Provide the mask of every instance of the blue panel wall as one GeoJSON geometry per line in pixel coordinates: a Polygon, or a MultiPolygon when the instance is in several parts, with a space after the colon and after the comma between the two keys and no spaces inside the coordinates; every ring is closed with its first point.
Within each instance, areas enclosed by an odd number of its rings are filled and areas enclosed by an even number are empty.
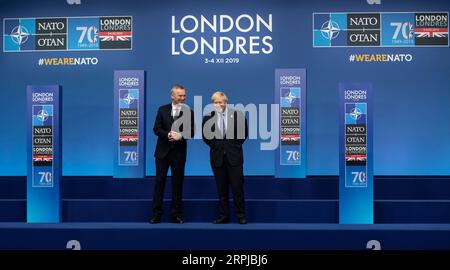
{"type": "MultiPolygon", "coordinates": [[[[178,82],[187,87],[187,103],[192,106],[195,95],[202,96],[204,104],[209,103],[211,93],[219,88],[227,93],[231,103],[244,103],[269,104],[273,102],[274,68],[307,68],[308,79],[307,122],[308,175],[338,175],[338,82],[362,81],[373,83],[374,129],[374,175],[450,175],[450,105],[450,48],[312,48],[312,13],[316,12],[449,11],[450,1],[382,1],[382,5],[368,5],[366,1],[346,0],[341,1],[319,0],[311,2],[293,1],[181,1],[120,1],[114,0],[82,1],[82,5],[69,5],[64,1],[0,1],[1,30],[4,18],[16,18],[133,15],[133,49],[120,51],[46,52],[0,53],[0,68],[2,105],[0,113],[4,118],[0,134],[0,175],[26,175],[26,84],[60,84],[64,90],[62,103],[63,117],[63,175],[112,175],[113,137],[113,70],[140,69],[147,71],[147,175],[154,175],[153,153],[156,142],[152,129],[157,107],[170,101],[169,92],[171,84],[178,82]],[[273,15],[273,30],[270,34],[274,51],[268,55],[238,55],[241,61],[237,64],[204,64],[203,55],[171,56],[171,16],[180,17],[191,14],[197,17],[227,14],[233,17],[245,14],[273,15]],[[372,63],[350,63],[349,55],[358,53],[412,54],[412,62],[372,63]],[[98,65],[64,66],[38,66],[38,60],[43,57],[98,57],[98,65]]],[[[245,160],[245,174],[250,175],[272,175],[274,170],[274,151],[260,151],[260,140],[249,140],[244,144],[245,160]]],[[[201,140],[190,141],[186,170],[188,175],[210,175],[208,149],[201,140]]],[[[209,39],[212,34],[208,32],[202,36],[209,39]]]]}

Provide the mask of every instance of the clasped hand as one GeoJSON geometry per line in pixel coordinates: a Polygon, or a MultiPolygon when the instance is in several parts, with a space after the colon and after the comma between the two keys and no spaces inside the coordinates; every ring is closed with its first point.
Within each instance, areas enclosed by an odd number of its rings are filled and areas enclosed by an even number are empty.
{"type": "Polygon", "coordinates": [[[168,137],[169,141],[176,141],[181,140],[182,136],[181,133],[173,131],[171,131],[168,133],[168,137]]]}

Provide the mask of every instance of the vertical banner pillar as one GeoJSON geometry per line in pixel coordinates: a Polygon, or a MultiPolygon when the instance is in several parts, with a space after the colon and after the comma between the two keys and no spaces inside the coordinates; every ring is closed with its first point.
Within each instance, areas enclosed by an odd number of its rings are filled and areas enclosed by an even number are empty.
{"type": "Polygon", "coordinates": [[[276,150],[275,163],[275,178],[306,178],[306,69],[275,69],[275,104],[279,104],[279,149],[276,150]]]}
{"type": "Polygon", "coordinates": [[[143,178],[145,175],[145,72],[142,70],[125,70],[114,72],[114,159],[113,178],[143,178]]]}
{"type": "Polygon", "coordinates": [[[61,87],[57,85],[49,85],[45,86],[28,86],[27,89],[27,223],[57,223],[61,222],[60,180],[62,175],[61,160],[61,87]]]}
{"type": "Polygon", "coordinates": [[[372,94],[372,84],[368,83],[339,83],[339,101],[340,105],[339,128],[340,175],[339,186],[339,222],[342,224],[373,224],[373,147],[372,104],[371,96],[372,94]]]}

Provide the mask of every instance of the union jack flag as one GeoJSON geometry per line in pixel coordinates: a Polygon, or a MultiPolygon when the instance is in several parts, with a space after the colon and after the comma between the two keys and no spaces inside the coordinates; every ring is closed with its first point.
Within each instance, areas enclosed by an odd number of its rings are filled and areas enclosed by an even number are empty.
{"type": "Polygon", "coordinates": [[[300,139],[300,135],[281,135],[281,141],[285,142],[286,141],[299,141],[300,139]]]}
{"type": "Polygon", "coordinates": [[[346,161],[365,161],[367,160],[367,156],[365,155],[346,155],[345,157],[346,161]]]}
{"type": "Polygon", "coordinates": [[[52,161],[53,159],[53,155],[33,155],[33,161],[52,161]]]}
{"type": "Polygon", "coordinates": [[[131,41],[132,36],[131,32],[100,32],[100,37],[101,41],[131,41]]]}
{"type": "Polygon", "coordinates": [[[444,38],[448,36],[448,28],[416,28],[415,31],[416,37],[422,38],[426,38],[439,37],[444,38]]]}
{"type": "Polygon", "coordinates": [[[138,136],[120,136],[119,138],[120,142],[137,142],[138,140],[138,136]]]}

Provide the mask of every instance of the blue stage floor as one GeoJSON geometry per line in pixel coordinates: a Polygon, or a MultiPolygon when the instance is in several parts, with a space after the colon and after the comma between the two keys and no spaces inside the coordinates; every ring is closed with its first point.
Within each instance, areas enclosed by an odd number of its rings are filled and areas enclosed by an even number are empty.
{"type": "Polygon", "coordinates": [[[152,197],[154,178],[134,179],[114,179],[110,177],[63,177],[62,182],[62,224],[26,224],[26,177],[0,177],[0,249],[45,249],[64,250],[69,240],[78,240],[83,250],[265,250],[365,250],[370,239],[378,241],[383,250],[450,250],[450,177],[376,177],[374,184],[374,225],[339,225],[339,207],[338,178],[330,176],[312,177],[301,180],[275,179],[271,177],[252,176],[245,179],[247,220],[250,224],[238,225],[232,211],[230,224],[215,225],[210,222],[218,216],[218,201],[213,177],[186,177],[183,195],[183,214],[186,224],[167,223],[170,215],[170,185],[168,185],[164,207],[163,224],[150,224],[152,197]]]}
{"type": "Polygon", "coordinates": [[[112,250],[116,249],[165,250],[365,250],[369,240],[378,240],[383,250],[450,250],[450,224],[383,224],[361,225],[317,224],[274,223],[250,223],[246,225],[231,224],[192,223],[188,222],[183,224],[163,223],[159,224],[137,223],[72,223],[50,224],[0,223],[0,249],[66,249],[66,245],[69,240],[75,240],[79,241],[83,250],[112,250]]]}

